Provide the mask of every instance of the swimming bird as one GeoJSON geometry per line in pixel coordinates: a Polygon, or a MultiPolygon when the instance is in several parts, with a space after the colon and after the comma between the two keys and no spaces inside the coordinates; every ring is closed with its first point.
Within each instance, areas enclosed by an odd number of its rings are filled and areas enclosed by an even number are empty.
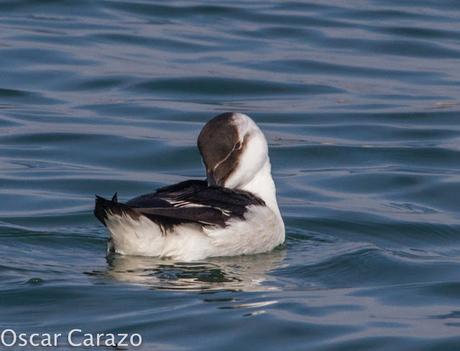
{"type": "Polygon", "coordinates": [[[94,214],[107,228],[110,233],[108,251],[126,255],[165,257],[183,261],[191,261],[204,259],[208,257],[244,255],[268,252],[285,241],[285,227],[277,202],[275,185],[272,176],[267,142],[263,133],[253,120],[245,114],[229,112],[214,117],[205,124],[198,137],[197,143],[206,171],[206,180],[188,180],[161,188],[152,193],[139,196],[124,203],[118,201],[116,193],[111,200],[96,196],[94,214]]]}

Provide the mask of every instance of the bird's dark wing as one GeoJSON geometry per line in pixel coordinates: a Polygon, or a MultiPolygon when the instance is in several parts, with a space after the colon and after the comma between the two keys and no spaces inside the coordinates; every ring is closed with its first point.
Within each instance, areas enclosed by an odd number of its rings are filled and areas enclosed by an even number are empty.
{"type": "Polygon", "coordinates": [[[169,229],[175,225],[185,223],[197,223],[201,225],[214,225],[224,227],[229,219],[237,217],[243,219],[248,206],[253,205],[265,206],[263,200],[248,192],[215,186],[209,187],[206,181],[196,180],[190,180],[162,188],[153,193],[140,196],[129,201],[124,204],[100,198],[96,199],[95,215],[104,223],[103,219],[108,217],[103,215],[109,210],[113,213],[125,213],[134,218],[145,216],[165,229],[169,229]]]}

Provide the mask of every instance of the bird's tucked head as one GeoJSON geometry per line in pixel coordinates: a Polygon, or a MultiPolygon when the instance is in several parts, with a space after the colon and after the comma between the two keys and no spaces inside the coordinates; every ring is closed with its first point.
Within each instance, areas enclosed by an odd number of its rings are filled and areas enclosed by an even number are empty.
{"type": "Polygon", "coordinates": [[[239,113],[224,113],[215,117],[206,123],[199,135],[198,140],[198,147],[202,157],[206,170],[209,185],[217,185],[230,188],[241,188],[253,180],[255,177],[269,161],[267,142],[262,132],[252,119],[246,115],[239,113]]]}

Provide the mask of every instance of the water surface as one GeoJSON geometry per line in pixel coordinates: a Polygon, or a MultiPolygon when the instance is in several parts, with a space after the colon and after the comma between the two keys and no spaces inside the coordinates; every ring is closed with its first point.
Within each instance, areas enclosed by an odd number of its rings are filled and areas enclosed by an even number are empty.
{"type": "Polygon", "coordinates": [[[244,1],[66,1],[12,0],[0,4],[0,327],[26,332],[65,332],[75,327],[91,332],[126,332],[142,334],[145,350],[389,350],[446,351],[460,348],[460,96],[460,2],[452,1],[244,1]],[[255,256],[213,259],[189,264],[135,257],[105,257],[106,231],[92,216],[93,194],[110,195],[117,191],[122,200],[175,181],[204,176],[194,139],[205,121],[226,110],[249,113],[267,134],[280,204],[287,230],[286,244],[273,252],[255,256]]]}

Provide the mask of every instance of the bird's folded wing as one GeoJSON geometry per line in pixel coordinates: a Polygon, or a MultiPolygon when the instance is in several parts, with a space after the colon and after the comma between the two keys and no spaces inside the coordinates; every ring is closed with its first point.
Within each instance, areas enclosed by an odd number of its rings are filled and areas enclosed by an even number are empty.
{"type": "Polygon", "coordinates": [[[225,226],[226,219],[227,221],[230,215],[223,212],[218,209],[210,207],[171,207],[169,208],[139,208],[135,209],[141,214],[157,223],[165,225],[171,224],[171,225],[190,222],[198,223],[204,225],[210,225],[225,226]]]}
{"type": "Polygon", "coordinates": [[[141,196],[131,200],[125,204],[134,207],[140,212],[148,216],[159,216],[185,222],[195,222],[205,224],[212,224],[222,226],[230,219],[237,217],[243,219],[248,206],[253,205],[266,205],[261,199],[248,192],[213,186],[208,186],[206,181],[198,180],[189,180],[159,189],[154,193],[141,196]]]}
{"type": "Polygon", "coordinates": [[[248,192],[207,185],[206,181],[190,180],[159,189],[155,192],[137,197],[125,203],[117,203],[115,196],[112,201],[99,198],[96,203],[103,207],[99,212],[103,212],[105,208],[116,214],[124,213],[132,217],[138,217],[142,215],[164,228],[169,228],[175,225],[186,223],[197,223],[203,225],[214,225],[224,227],[229,219],[234,218],[243,219],[249,205],[266,205],[261,199],[248,192]]]}

